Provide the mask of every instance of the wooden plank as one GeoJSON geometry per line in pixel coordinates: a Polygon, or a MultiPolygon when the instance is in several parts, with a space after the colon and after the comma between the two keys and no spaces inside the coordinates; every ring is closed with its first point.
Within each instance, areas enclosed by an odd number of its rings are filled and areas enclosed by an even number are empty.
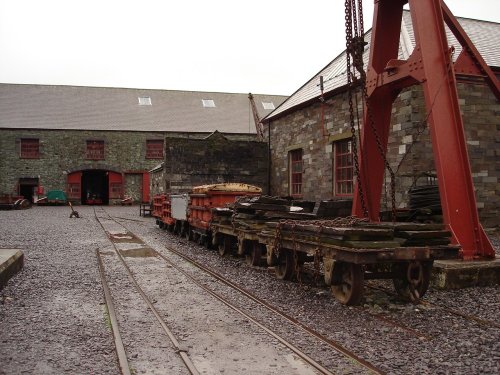
{"type": "Polygon", "coordinates": [[[434,230],[431,230],[427,231],[397,231],[395,236],[410,239],[421,239],[442,238],[450,238],[451,236],[451,232],[446,230],[440,230],[436,231],[434,230]]]}
{"type": "Polygon", "coordinates": [[[413,223],[404,223],[398,222],[394,223],[384,222],[379,223],[361,223],[357,225],[372,228],[391,228],[397,231],[440,231],[445,229],[444,224],[435,224],[413,223]]]}
{"type": "MultiPolygon", "coordinates": [[[[281,212],[289,212],[290,210],[290,206],[281,205],[273,204],[253,203],[247,202],[237,202],[233,205],[237,210],[241,208],[248,210],[248,209],[281,212]]],[[[301,208],[300,208],[301,211],[303,209],[301,208]]],[[[299,209],[299,207],[295,208],[299,209]]]]}
{"type": "Polygon", "coordinates": [[[404,246],[432,246],[447,245],[451,242],[450,238],[432,238],[428,239],[408,240],[404,242],[404,246]]]}

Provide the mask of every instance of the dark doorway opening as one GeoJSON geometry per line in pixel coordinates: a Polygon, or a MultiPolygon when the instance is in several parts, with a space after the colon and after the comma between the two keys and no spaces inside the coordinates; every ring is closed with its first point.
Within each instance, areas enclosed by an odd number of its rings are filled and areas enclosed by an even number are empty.
{"type": "Polygon", "coordinates": [[[81,200],[82,204],[91,205],[109,205],[109,179],[107,171],[99,170],[88,170],[82,172],[81,185],[81,200]]]}
{"type": "Polygon", "coordinates": [[[25,200],[26,199],[33,203],[33,198],[35,191],[36,185],[20,185],[20,189],[19,187],[20,192],[20,196],[23,196],[25,200]]]}
{"type": "Polygon", "coordinates": [[[39,182],[38,178],[20,178],[19,181],[19,195],[30,201],[32,204],[34,201],[34,196],[39,183],[39,182]]]}

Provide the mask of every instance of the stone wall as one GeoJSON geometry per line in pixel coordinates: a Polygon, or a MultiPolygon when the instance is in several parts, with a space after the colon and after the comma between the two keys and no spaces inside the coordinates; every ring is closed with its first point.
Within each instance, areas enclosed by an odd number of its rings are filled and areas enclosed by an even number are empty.
{"type": "MultiPolygon", "coordinates": [[[[289,195],[289,182],[288,151],[299,148],[303,149],[303,198],[310,200],[328,199],[334,197],[333,164],[334,142],[350,137],[349,116],[347,97],[346,93],[341,93],[328,100],[324,108],[324,124],[321,123],[321,106],[319,101],[281,117],[265,127],[268,132],[270,128],[271,160],[271,195],[289,195]]],[[[467,142],[480,219],[485,227],[493,227],[499,225],[500,187],[498,180],[500,171],[499,157],[500,151],[500,106],[491,91],[486,85],[473,82],[463,82],[458,85],[460,104],[464,122],[467,142]]],[[[393,170],[397,172],[396,202],[398,207],[407,207],[407,191],[413,184],[427,184],[426,176],[435,176],[435,171],[432,147],[425,121],[427,113],[425,109],[422,89],[418,86],[404,90],[394,102],[389,138],[387,158],[393,170]]],[[[383,209],[390,203],[389,177],[386,176],[386,182],[381,199],[383,209]]],[[[362,120],[362,106],[358,96],[354,103],[362,120]]]]}
{"type": "Polygon", "coordinates": [[[151,201],[153,197],[153,196],[162,194],[166,192],[165,183],[165,174],[164,170],[163,165],[157,167],[150,171],[150,191],[151,201]]]}
{"type": "Polygon", "coordinates": [[[164,166],[165,184],[167,191],[176,193],[189,191],[194,186],[217,183],[230,182],[238,182],[252,184],[260,187],[265,191],[267,187],[268,169],[268,158],[267,143],[251,140],[232,140],[220,133],[216,132],[208,137],[195,139],[191,138],[166,136],[165,145],[165,162],[164,166]]]}
{"type": "MultiPolygon", "coordinates": [[[[164,139],[164,132],[90,131],[64,130],[48,130],[0,129],[0,194],[18,194],[18,178],[38,178],[45,191],[54,190],[66,190],[66,182],[67,174],[77,170],[90,169],[98,169],[111,170],[122,173],[129,172],[147,171],[157,165],[162,160],[154,159],[146,159],[146,140],[153,139],[164,139]],[[20,138],[38,138],[40,142],[40,157],[36,159],[20,159],[20,138]],[[105,145],[105,160],[86,160],[86,140],[103,140],[105,145]]],[[[134,182],[133,186],[126,187],[133,196],[139,196],[141,185],[134,182]]]]}

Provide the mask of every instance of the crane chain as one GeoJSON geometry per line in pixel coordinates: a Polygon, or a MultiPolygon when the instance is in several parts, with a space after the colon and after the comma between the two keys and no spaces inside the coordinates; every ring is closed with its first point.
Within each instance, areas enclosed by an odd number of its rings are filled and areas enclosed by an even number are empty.
{"type": "Polygon", "coordinates": [[[351,0],[345,0],[345,16],[346,38],[346,51],[347,73],[348,100],[349,108],[349,115],[351,135],[352,152],[353,156],[355,170],[356,180],[358,188],[359,196],[364,217],[368,217],[368,210],[366,205],[365,198],[361,181],[360,169],[358,156],[356,131],[354,118],[353,97],[352,90],[353,82],[351,72],[351,55],[349,51],[352,49],[353,42],[352,29],[352,7],[351,0]]]}
{"type": "Polygon", "coordinates": [[[376,127],[368,97],[366,85],[366,72],[364,71],[363,56],[364,47],[365,43],[363,38],[364,32],[363,13],[361,0],[345,0],[346,42],[347,77],[350,118],[355,168],[359,194],[362,208],[365,217],[368,216],[368,212],[362,189],[357,151],[354,121],[354,115],[352,99],[352,88],[358,79],[351,65],[351,54],[352,56],[352,64],[360,75],[359,79],[363,97],[365,102],[368,118],[369,127],[375,138],[377,149],[390,176],[391,203],[392,219],[396,221],[395,175],[387,159],[386,154],[376,127]],[[353,25],[354,27],[354,37],[353,34],[353,25]],[[356,11],[356,2],[358,6],[356,11]]]}

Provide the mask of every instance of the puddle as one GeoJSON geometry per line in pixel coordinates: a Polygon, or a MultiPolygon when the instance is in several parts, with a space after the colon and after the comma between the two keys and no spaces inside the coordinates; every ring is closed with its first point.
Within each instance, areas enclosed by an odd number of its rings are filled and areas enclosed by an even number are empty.
{"type": "Polygon", "coordinates": [[[142,243],[142,241],[130,232],[125,232],[127,233],[114,234],[116,233],[109,233],[109,237],[113,242],[118,243],[126,242],[127,243],[142,243]]]}
{"type": "Polygon", "coordinates": [[[154,257],[156,256],[156,252],[150,248],[137,248],[139,249],[121,250],[120,249],[120,254],[125,257],[154,257]]]}
{"type": "Polygon", "coordinates": [[[111,236],[115,239],[131,239],[134,237],[126,235],[121,236],[117,235],[113,235],[111,236]]]}
{"type": "Polygon", "coordinates": [[[100,251],[100,255],[115,255],[115,252],[113,251],[100,251]]]}
{"type": "Polygon", "coordinates": [[[122,242],[118,242],[120,243],[115,243],[117,249],[121,251],[125,251],[132,250],[147,248],[147,246],[143,243],[136,243],[122,242]]]}

